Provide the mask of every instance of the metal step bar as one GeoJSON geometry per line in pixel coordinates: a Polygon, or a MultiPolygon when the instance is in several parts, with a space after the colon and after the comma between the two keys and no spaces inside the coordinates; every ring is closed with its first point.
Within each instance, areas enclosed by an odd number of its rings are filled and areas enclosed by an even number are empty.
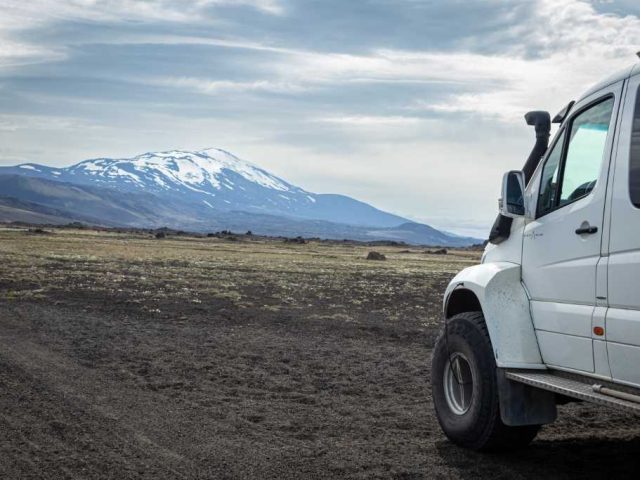
{"type": "Polygon", "coordinates": [[[608,382],[604,387],[601,381],[576,375],[566,375],[561,372],[540,371],[507,370],[504,375],[510,380],[553,392],[581,400],[619,409],[628,412],[640,414],[640,396],[623,390],[624,386],[618,389],[608,382]]]}

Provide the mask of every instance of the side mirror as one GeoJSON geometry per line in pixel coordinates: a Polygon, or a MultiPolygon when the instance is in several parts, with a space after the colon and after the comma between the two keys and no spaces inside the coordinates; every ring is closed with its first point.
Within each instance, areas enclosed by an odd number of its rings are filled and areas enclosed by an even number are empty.
{"type": "Polygon", "coordinates": [[[524,196],[525,186],[524,173],[521,171],[509,171],[503,176],[502,189],[502,195],[499,201],[499,209],[501,215],[512,218],[520,217],[525,215],[525,207],[524,196]]]}

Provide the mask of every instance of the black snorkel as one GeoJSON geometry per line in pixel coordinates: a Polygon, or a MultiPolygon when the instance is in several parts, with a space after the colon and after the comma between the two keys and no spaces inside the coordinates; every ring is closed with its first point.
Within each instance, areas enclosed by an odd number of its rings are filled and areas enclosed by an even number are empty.
{"type": "Polygon", "coordinates": [[[536,140],[535,144],[529,156],[522,169],[525,176],[525,181],[527,185],[548,147],[550,135],[551,123],[550,114],[545,111],[533,111],[526,113],[525,118],[527,124],[535,127],[536,140]]]}
{"type": "MultiPolygon", "coordinates": [[[[525,120],[529,126],[535,126],[536,141],[532,150],[522,169],[525,177],[525,184],[529,182],[535,170],[540,162],[548,147],[550,134],[551,122],[550,114],[545,111],[532,111],[525,114],[525,120]]],[[[489,243],[498,244],[509,238],[513,219],[499,214],[494,223],[491,229],[489,237],[489,243]]]]}

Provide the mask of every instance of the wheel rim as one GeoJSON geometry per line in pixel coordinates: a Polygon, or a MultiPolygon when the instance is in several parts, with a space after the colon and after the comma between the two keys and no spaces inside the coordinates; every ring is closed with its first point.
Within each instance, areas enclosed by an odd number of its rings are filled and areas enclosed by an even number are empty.
{"type": "Polygon", "coordinates": [[[463,415],[468,411],[471,405],[473,393],[473,377],[470,365],[466,357],[458,351],[450,355],[450,361],[446,364],[444,372],[444,390],[445,396],[448,406],[453,413],[457,415],[463,415]]]}

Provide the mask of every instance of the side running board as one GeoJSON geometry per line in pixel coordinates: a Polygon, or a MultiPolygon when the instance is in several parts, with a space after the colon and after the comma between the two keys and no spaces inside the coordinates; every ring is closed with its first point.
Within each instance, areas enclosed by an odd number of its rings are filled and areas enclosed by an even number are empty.
{"type": "Polygon", "coordinates": [[[505,376],[510,380],[553,392],[581,400],[619,409],[628,412],[640,414],[640,396],[621,390],[625,387],[618,388],[612,384],[602,385],[601,381],[575,375],[566,375],[560,372],[511,370],[505,372],[505,376]]]}

